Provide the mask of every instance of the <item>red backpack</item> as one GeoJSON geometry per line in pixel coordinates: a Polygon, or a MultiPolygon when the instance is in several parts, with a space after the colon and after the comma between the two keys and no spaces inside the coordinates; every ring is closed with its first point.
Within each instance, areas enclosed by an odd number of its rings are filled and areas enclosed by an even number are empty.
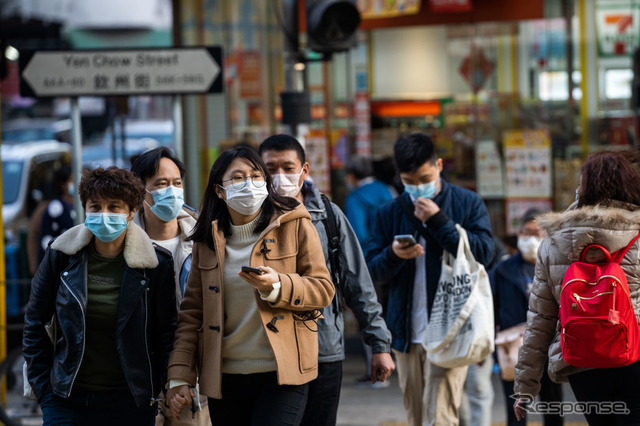
{"type": "Polygon", "coordinates": [[[640,328],[633,308],[626,276],[619,264],[629,249],[640,235],[640,232],[626,247],[611,255],[606,248],[597,244],[588,245],[581,253],[579,261],[573,262],[569,267],[564,276],[560,298],[561,345],[563,358],[568,364],[579,367],[606,368],[625,366],[636,362],[640,357],[640,328]],[[589,263],[584,260],[589,249],[600,249],[604,254],[607,262],[597,263],[589,263]]]}

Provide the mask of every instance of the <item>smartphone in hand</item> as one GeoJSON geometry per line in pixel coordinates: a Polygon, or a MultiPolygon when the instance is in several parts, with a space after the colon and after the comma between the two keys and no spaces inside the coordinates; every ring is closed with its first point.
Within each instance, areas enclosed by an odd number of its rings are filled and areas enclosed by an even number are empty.
{"type": "Polygon", "coordinates": [[[409,243],[408,247],[417,244],[417,243],[413,235],[409,234],[400,234],[402,235],[397,235],[393,238],[397,241],[401,243],[409,243]]]}
{"type": "Polygon", "coordinates": [[[242,266],[241,269],[244,272],[250,273],[254,273],[258,275],[260,275],[264,274],[264,271],[258,268],[249,266],[242,266]]]}

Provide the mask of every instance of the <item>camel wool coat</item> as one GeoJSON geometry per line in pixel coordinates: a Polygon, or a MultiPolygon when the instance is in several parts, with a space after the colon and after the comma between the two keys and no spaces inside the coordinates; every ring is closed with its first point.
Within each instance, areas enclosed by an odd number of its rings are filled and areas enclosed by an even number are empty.
{"type": "MultiPolygon", "coordinates": [[[[263,326],[276,360],[278,383],[282,385],[298,385],[306,383],[317,377],[318,344],[317,325],[310,321],[303,321],[304,313],[328,306],[334,297],[334,288],[327,269],[320,241],[309,215],[303,205],[299,205],[294,210],[282,213],[276,213],[252,249],[250,266],[269,266],[278,272],[281,285],[280,297],[275,304],[261,299],[256,289],[254,295],[260,314],[263,326]],[[277,331],[267,325],[273,321],[277,331]]],[[[185,381],[194,387],[199,376],[200,393],[212,398],[221,399],[222,357],[222,344],[225,331],[224,325],[225,309],[233,309],[224,305],[224,291],[223,272],[226,239],[214,220],[212,228],[215,251],[211,250],[205,242],[196,242],[193,247],[192,266],[179,315],[179,322],[169,363],[168,379],[185,381]]]]}

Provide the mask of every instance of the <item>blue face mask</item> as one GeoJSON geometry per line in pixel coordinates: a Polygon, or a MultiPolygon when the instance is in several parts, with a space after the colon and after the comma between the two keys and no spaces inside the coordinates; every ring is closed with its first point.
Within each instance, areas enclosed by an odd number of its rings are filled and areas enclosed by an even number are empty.
{"type": "Polygon", "coordinates": [[[436,192],[437,187],[436,183],[438,179],[434,179],[433,181],[426,183],[418,185],[412,185],[404,184],[405,191],[416,199],[421,197],[429,199],[434,197],[436,192]]]}
{"type": "Polygon", "coordinates": [[[152,212],[160,219],[165,222],[168,222],[176,218],[180,212],[184,204],[183,188],[179,188],[174,186],[167,186],[169,187],[162,188],[152,191],[147,191],[153,196],[154,205],[149,206],[152,212]]]}
{"type": "Polygon", "coordinates": [[[112,242],[120,236],[128,226],[127,218],[127,214],[111,213],[86,213],[85,225],[92,233],[97,238],[104,242],[112,242]]]}

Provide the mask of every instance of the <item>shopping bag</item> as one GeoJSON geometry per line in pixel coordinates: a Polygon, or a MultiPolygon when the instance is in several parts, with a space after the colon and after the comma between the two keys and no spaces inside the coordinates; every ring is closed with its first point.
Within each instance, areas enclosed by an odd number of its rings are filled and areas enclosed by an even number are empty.
{"type": "Polygon", "coordinates": [[[429,320],[423,336],[423,345],[431,362],[445,368],[461,367],[482,361],[494,350],[494,323],[492,295],[488,275],[483,265],[477,262],[471,252],[466,230],[456,223],[460,238],[455,258],[449,253],[445,251],[443,255],[442,269],[429,320]]]}
{"type": "Polygon", "coordinates": [[[500,331],[496,334],[495,341],[498,362],[502,379],[506,381],[514,381],[515,375],[515,366],[517,362],[519,349],[523,344],[523,336],[526,329],[526,323],[522,323],[500,331]]]}

